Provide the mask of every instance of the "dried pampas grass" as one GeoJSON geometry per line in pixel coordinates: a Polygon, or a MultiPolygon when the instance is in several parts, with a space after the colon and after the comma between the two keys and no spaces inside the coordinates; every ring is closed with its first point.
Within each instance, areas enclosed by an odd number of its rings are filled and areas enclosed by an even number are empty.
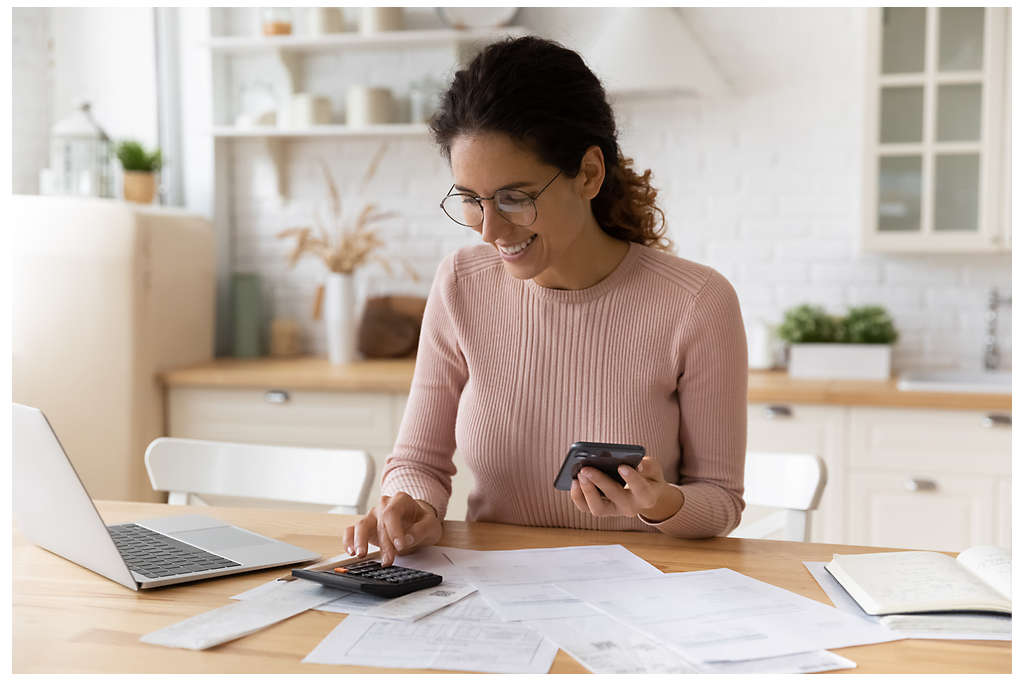
{"type": "MultiPolygon", "coordinates": [[[[359,211],[351,225],[343,216],[341,199],[335,181],[322,157],[319,161],[328,188],[328,204],[333,230],[336,236],[332,239],[330,232],[319,214],[314,211],[314,226],[290,227],[275,235],[279,238],[295,238],[295,244],[288,258],[289,267],[293,267],[306,253],[320,258],[331,273],[352,274],[359,268],[371,262],[378,263],[389,275],[394,275],[393,263],[397,263],[412,280],[419,281],[418,274],[403,260],[397,257],[390,261],[375,252],[386,244],[373,224],[397,216],[395,212],[379,212],[375,204],[366,204],[359,211]]],[[[368,167],[360,186],[362,190],[376,172],[387,146],[380,147],[368,167]]]]}

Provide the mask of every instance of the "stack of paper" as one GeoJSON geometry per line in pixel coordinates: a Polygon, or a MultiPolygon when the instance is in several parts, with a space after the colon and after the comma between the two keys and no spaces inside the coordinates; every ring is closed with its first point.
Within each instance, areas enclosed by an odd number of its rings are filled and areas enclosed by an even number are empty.
{"type": "MultiPolygon", "coordinates": [[[[165,629],[162,642],[206,643],[222,637],[226,631],[234,637],[310,607],[350,614],[303,661],[313,663],[505,673],[546,673],[560,647],[595,673],[771,672],[778,673],[812,672],[856,667],[852,662],[825,649],[902,639],[881,625],[727,569],[665,574],[619,545],[488,552],[434,547],[397,559],[396,564],[444,575],[442,585],[391,600],[332,590],[304,581],[275,581],[235,596],[241,602],[165,629]],[[263,617],[221,624],[217,611],[244,610],[263,617]],[[214,637],[205,623],[210,619],[220,623],[214,637]]],[[[160,641],[155,632],[146,641],[160,641]]]]}

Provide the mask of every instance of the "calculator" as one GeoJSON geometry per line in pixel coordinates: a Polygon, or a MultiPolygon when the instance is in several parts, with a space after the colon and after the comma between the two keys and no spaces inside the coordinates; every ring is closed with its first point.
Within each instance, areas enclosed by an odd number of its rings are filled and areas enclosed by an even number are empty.
{"type": "Polygon", "coordinates": [[[398,597],[422,589],[436,586],[442,582],[442,576],[429,572],[392,565],[385,567],[375,560],[366,560],[353,563],[348,563],[316,569],[293,569],[291,574],[295,577],[315,581],[329,587],[351,591],[356,591],[387,598],[398,597]]]}

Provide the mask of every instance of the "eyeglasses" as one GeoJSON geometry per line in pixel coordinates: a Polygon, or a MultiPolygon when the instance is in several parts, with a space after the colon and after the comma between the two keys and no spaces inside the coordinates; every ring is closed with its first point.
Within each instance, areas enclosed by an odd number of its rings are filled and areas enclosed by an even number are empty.
{"type": "Polygon", "coordinates": [[[464,226],[474,228],[482,225],[484,218],[483,201],[493,200],[498,213],[509,222],[515,225],[525,227],[532,225],[537,220],[537,210],[535,201],[560,174],[560,169],[535,196],[518,189],[500,189],[491,197],[478,197],[472,194],[464,193],[450,194],[455,184],[449,189],[449,193],[442,201],[440,205],[445,214],[455,222],[464,226]]]}

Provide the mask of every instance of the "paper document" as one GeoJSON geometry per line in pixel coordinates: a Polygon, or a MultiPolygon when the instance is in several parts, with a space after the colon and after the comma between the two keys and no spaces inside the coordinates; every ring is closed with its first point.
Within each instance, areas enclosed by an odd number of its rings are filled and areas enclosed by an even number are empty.
{"type": "Polygon", "coordinates": [[[142,636],[141,642],[165,646],[192,649],[205,649],[254,632],[336,598],[339,592],[315,583],[297,580],[282,583],[264,591],[258,596],[209,611],[142,636]]]}
{"type": "Polygon", "coordinates": [[[744,661],[724,662],[705,664],[704,670],[711,673],[728,674],[774,674],[811,673],[845,669],[853,669],[857,667],[856,662],[829,651],[822,650],[812,652],[744,661]]]}
{"type": "Polygon", "coordinates": [[[476,591],[474,586],[455,583],[441,582],[443,583],[432,588],[420,590],[392,599],[367,609],[363,614],[369,617],[408,621],[414,621],[462,599],[476,591]]]}
{"type": "Polygon", "coordinates": [[[696,664],[675,650],[660,643],[638,631],[615,620],[606,614],[592,610],[592,615],[571,618],[543,620],[529,623],[592,672],[599,674],[646,673],[669,674],[692,673],[721,673],[732,674],[755,673],[806,673],[855,668],[854,662],[827,651],[820,651],[754,660],[734,662],[696,664]]]}
{"type": "Polygon", "coordinates": [[[303,661],[310,663],[357,665],[391,668],[420,668],[497,673],[547,673],[557,652],[557,647],[537,632],[521,624],[434,620],[438,614],[411,623],[370,618],[365,616],[349,616],[330,633],[303,661]]]}
{"type": "Polygon", "coordinates": [[[664,576],[661,571],[620,545],[600,545],[526,550],[482,551],[453,548],[442,548],[443,555],[452,562],[461,579],[474,584],[504,621],[514,621],[559,618],[575,615],[589,615],[590,609],[578,597],[557,587],[555,583],[565,581],[582,581],[612,576],[637,579],[664,576]]]}
{"type": "Polygon", "coordinates": [[[837,609],[856,616],[868,622],[881,624],[906,638],[919,639],[969,639],[1010,641],[1012,617],[999,614],[910,614],[906,616],[889,616],[884,618],[867,614],[824,567],[826,562],[804,561],[804,565],[837,609]]]}
{"type": "Polygon", "coordinates": [[[482,623],[499,624],[503,622],[478,592],[474,593],[423,618],[420,622],[431,623],[447,622],[482,623]]]}
{"type": "Polygon", "coordinates": [[[604,580],[560,584],[561,587],[620,621],[632,625],[698,663],[746,660],[902,639],[884,627],[863,620],[818,602],[725,568],[709,570],[666,574],[641,580],[604,580]]]}

